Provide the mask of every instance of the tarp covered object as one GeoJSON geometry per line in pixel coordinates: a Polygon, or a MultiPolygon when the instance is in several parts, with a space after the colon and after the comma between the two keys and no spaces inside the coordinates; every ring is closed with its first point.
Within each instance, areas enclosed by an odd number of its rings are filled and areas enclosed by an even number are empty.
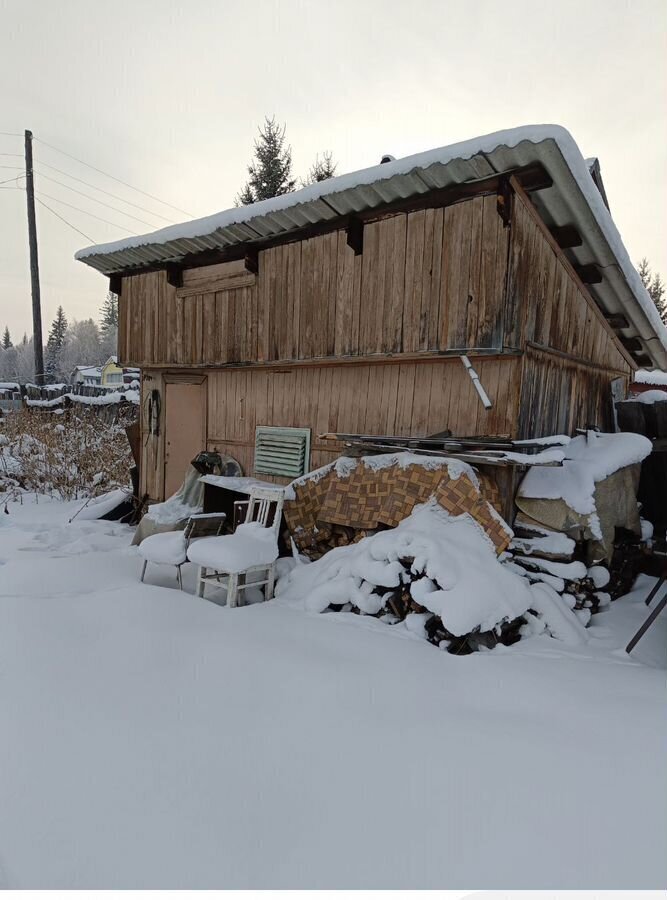
{"type": "Polygon", "coordinates": [[[613,554],[615,530],[618,526],[638,535],[642,534],[637,499],[641,464],[637,463],[621,468],[603,480],[596,483],[594,492],[595,514],[583,514],[576,511],[562,499],[545,499],[524,497],[518,494],[515,500],[517,507],[535,522],[552,530],[563,532],[576,540],[588,542],[588,564],[604,561],[610,562],[613,554]]]}

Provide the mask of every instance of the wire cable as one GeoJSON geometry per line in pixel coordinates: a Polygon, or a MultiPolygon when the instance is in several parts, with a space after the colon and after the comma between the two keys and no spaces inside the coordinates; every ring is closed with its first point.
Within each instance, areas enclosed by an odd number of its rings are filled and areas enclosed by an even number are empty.
{"type": "Polygon", "coordinates": [[[40,138],[34,137],[34,140],[67,157],[125,186],[179,212],[192,218],[192,214],[146,192],[133,186],[122,180],[74,156],[47,142],[40,138]]]}
{"type": "Polygon", "coordinates": [[[22,137],[24,136],[19,133],[14,133],[2,131],[0,131],[0,135],[7,136],[22,137]]]}
{"type": "Polygon", "coordinates": [[[151,228],[155,229],[159,227],[152,223],[125,212],[121,209],[105,202],[97,199],[86,193],[76,189],[66,184],[43,173],[39,173],[41,178],[45,178],[64,188],[69,190],[83,197],[113,210],[119,213],[151,228]]]}
{"type": "Polygon", "coordinates": [[[16,181],[23,176],[18,175],[20,176],[13,176],[13,177],[0,182],[0,185],[10,183],[8,182],[16,181]]]}
{"type": "MultiPolygon", "coordinates": [[[[60,199],[44,193],[35,192],[35,196],[42,197],[46,197],[46,198],[80,212],[111,226],[129,231],[124,225],[112,222],[96,215],[86,210],[68,203],[60,199]]],[[[136,232],[129,232],[135,236],[138,236],[136,232]]]]}
{"type": "MultiPolygon", "coordinates": [[[[40,167],[44,166],[79,183],[84,185],[126,204],[150,214],[171,224],[175,224],[174,220],[157,213],[149,209],[110,192],[75,176],[67,172],[40,160],[40,167]]],[[[37,169],[37,173],[44,177],[50,177],[38,170],[37,169]]]]}
{"type": "Polygon", "coordinates": [[[50,207],[37,197],[36,198],[38,203],[42,206],[48,210],[59,219],[75,231],[93,244],[97,243],[90,237],[81,231],[73,225],[67,220],[50,207]]]}

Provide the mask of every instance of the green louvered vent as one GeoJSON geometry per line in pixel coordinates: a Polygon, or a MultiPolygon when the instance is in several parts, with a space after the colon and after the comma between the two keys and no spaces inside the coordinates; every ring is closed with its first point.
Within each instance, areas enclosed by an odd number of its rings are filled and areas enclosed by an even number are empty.
{"type": "Polygon", "coordinates": [[[283,428],[263,426],[257,426],[256,431],[254,472],[292,478],[296,478],[306,473],[309,466],[310,440],[310,430],[299,428],[283,428]]]}

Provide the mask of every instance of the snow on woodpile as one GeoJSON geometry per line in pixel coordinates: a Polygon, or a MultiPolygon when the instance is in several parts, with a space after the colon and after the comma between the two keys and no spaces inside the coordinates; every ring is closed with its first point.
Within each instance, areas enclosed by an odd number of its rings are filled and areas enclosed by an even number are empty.
{"type": "Polygon", "coordinates": [[[370,535],[353,544],[331,550],[315,562],[299,563],[279,580],[276,593],[279,602],[314,612],[345,610],[377,618],[457,654],[519,640],[524,626],[532,633],[540,629],[569,641],[585,640],[584,628],[558,594],[542,585],[536,588],[498,561],[494,545],[477,522],[468,514],[452,516],[433,499],[419,506],[395,528],[370,535]]]}
{"type": "Polygon", "coordinates": [[[519,496],[534,499],[562,499],[570,508],[583,515],[595,514],[595,485],[623,468],[640,462],[650,454],[652,447],[651,441],[642,435],[631,433],[604,434],[591,431],[573,439],[565,449],[565,459],[561,467],[535,468],[528,471],[519,488],[519,496]]]}

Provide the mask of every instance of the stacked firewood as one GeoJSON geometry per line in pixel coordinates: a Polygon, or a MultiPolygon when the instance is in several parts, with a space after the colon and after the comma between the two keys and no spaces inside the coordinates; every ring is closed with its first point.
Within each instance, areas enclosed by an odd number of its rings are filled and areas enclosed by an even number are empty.
{"type": "Polygon", "coordinates": [[[610,570],[604,565],[587,566],[584,561],[585,555],[584,544],[575,540],[563,533],[554,531],[525,520],[519,515],[514,525],[515,536],[503,561],[517,574],[523,576],[531,583],[543,582],[560,594],[585,625],[593,614],[613,599],[609,592],[610,570]]]}
{"type": "MultiPolygon", "coordinates": [[[[448,630],[440,617],[418,602],[414,596],[420,596],[419,581],[430,581],[423,574],[412,572],[414,558],[404,558],[399,560],[404,569],[401,584],[396,588],[375,587],[373,592],[382,598],[383,604],[374,617],[391,626],[404,622],[408,629],[434,645],[455,655],[466,655],[481,649],[491,649],[499,644],[510,645],[521,639],[521,628],[527,623],[523,615],[511,621],[503,621],[494,630],[482,631],[479,627],[464,635],[455,635],[448,630]]],[[[349,612],[360,615],[360,609],[350,603],[342,604],[331,604],[328,608],[333,612],[349,612]]]]}

